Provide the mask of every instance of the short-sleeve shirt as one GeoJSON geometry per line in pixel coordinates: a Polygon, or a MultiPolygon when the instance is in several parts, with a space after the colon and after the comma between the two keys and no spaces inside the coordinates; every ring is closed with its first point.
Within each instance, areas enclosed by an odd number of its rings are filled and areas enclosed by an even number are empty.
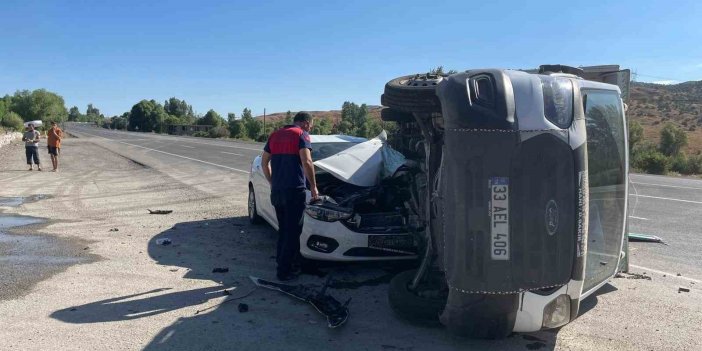
{"type": "Polygon", "coordinates": [[[59,148],[61,147],[60,142],[61,142],[58,138],[62,137],[63,134],[61,129],[60,128],[56,128],[55,133],[53,129],[49,129],[47,133],[47,145],[50,146],[54,147],[59,148]]]}
{"type": "Polygon", "coordinates": [[[37,141],[40,137],[40,133],[36,130],[35,130],[30,131],[28,130],[24,132],[23,136],[26,141],[25,142],[25,146],[30,147],[37,147],[40,143],[37,141]]]}
{"type": "Polygon", "coordinates": [[[291,189],[306,189],[306,181],[299,153],[301,149],[307,148],[311,150],[311,142],[309,134],[296,125],[287,125],[282,128],[272,133],[263,150],[271,154],[272,191],[291,189]]]}

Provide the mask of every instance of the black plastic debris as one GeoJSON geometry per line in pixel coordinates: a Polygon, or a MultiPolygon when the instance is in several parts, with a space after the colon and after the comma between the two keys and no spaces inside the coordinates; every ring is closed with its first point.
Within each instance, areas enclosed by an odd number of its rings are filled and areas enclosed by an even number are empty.
{"type": "Polygon", "coordinates": [[[690,292],[690,289],[689,288],[679,287],[678,292],[678,293],[683,292],[690,292]]]}
{"type": "Polygon", "coordinates": [[[147,209],[147,212],[148,210],[150,214],[158,214],[160,215],[169,214],[173,212],[173,210],[153,210],[147,209]]]}
{"type": "Polygon", "coordinates": [[[229,272],[229,268],[227,267],[217,267],[212,270],[212,273],[225,273],[229,272]]]}
{"type": "Polygon", "coordinates": [[[350,299],[343,304],[331,296],[326,294],[326,290],[331,280],[331,275],[329,275],[322,289],[318,291],[312,286],[306,285],[291,285],[273,282],[251,276],[250,279],[258,286],[273,290],[279,291],[302,301],[310,303],[315,309],[326,317],[329,328],[335,328],[340,326],[345,323],[349,316],[348,306],[350,299]]]}
{"type": "Polygon", "coordinates": [[[171,244],[173,242],[168,238],[161,238],[156,240],[156,244],[159,245],[166,246],[171,244]]]}
{"type": "Polygon", "coordinates": [[[117,232],[120,230],[117,228],[113,228],[109,229],[109,232],[117,232]]]}
{"type": "Polygon", "coordinates": [[[238,307],[238,311],[241,313],[245,313],[249,311],[249,306],[247,304],[243,303],[239,303],[238,307]]]}

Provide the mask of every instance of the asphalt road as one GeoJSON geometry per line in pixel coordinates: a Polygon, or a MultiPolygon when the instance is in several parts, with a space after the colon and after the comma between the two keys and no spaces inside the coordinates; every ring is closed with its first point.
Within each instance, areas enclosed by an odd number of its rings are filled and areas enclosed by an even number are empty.
{"type": "MultiPolygon", "coordinates": [[[[680,279],[702,283],[702,238],[699,234],[702,227],[702,180],[682,178],[632,174],[631,179],[633,183],[630,192],[630,232],[635,233],[656,235],[662,238],[668,245],[649,243],[630,243],[630,264],[636,269],[676,276],[680,273],[680,279]]],[[[150,133],[142,133],[106,130],[84,125],[70,125],[68,131],[89,136],[106,139],[133,149],[157,154],[165,161],[179,162],[188,161],[200,164],[204,167],[212,167],[244,174],[248,174],[251,161],[255,156],[260,154],[263,147],[262,143],[204,139],[188,137],[169,136],[150,133]]]]}

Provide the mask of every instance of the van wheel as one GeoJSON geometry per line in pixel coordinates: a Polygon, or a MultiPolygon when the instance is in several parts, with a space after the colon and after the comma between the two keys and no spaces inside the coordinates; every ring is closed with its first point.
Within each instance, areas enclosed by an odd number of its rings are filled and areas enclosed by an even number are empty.
{"type": "Polygon", "coordinates": [[[260,216],[257,211],[257,207],[256,202],[255,193],[252,185],[249,185],[248,204],[248,217],[251,224],[259,224],[262,222],[262,218],[260,216]]]}
{"type": "Polygon", "coordinates": [[[443,76],[428,74],[416,74],[418,75],[405,76],[396,78],[386,83],[384,93],[381,97],[381,104],[401,112],[412,113],[436,113],[441,112],[441,107],[440,102],[435,93],[436,87],[447,78],[443,76]]]}
{"type": "Polygon", "coordinates": [[[440,326],[439,317],[445,306],[446,299],[438,297],[434,298],[423,297],[410,290],[409,286],[416,274],[416,270],[411,270],[400,273],[391,279],[389,286],[388,296],[389,303],[394,312],[400,317],[412,323],[424,325],[440,326]]]}

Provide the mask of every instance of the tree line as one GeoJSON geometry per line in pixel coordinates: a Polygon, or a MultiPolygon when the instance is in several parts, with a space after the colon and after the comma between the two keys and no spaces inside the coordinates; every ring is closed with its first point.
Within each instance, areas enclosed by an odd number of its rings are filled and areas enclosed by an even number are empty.
{"type": "Polygon", "coordinates": [[[660,132],[660,139],[658,145],[648,140],[644,140],[643,129],[640,123],[634,121],[629,124],[630,165],[636,170],[654,174],[665,174],[671,171],[681,174],[698,174],[702,173],[702,155],[687,155],[684,149],[688,143],[688,138],[686,132],[680,127],[671,123],[666,123],[660,132]]]}

